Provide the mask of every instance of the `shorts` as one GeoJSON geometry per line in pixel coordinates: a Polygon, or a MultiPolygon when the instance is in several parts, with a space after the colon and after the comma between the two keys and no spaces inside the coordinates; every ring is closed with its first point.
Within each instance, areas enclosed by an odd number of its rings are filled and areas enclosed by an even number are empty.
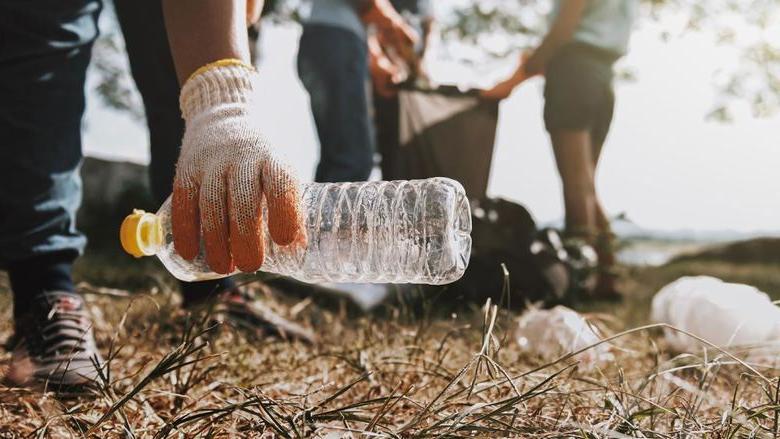
{"type": "Polygon", "coordinates": [[[600,148],[606,138],[612,120],[615,100],[612,83],[614,74],[612,67],[618,56],[595,47],[580,43],[572,43],[560,49],[548,64],[546,71],[544,120],[547,131],[551,133],[555,131],[575,131],[586,130],[590,132],[593,145],[600,148]]]}

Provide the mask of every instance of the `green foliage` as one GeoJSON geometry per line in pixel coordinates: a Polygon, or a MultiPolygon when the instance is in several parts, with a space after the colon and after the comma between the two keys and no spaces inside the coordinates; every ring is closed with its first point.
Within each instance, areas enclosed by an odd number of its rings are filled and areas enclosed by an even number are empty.
{"type": "MultiPolygon", "coordinates": [[[[707,118],[722,122],[732,121],[734,107],[747,104],[755,117],[769,117],[780,112],[780,0],[711,0],[704,2],[693,0],[643,0],[641,21],[660,25],[659,39],[673,45],[676,38],[691,33],[705,34],[712,38],[712,44],[736,48],[740,58],[727,68],[714,73],[711,79],[719,94],[707,118]]],[[[530,47],[539,40],[546,28],[545,16],[550,7],[550,0],[458,0],[448,3],[448,8],[440,18],[442,37],[447,55],[465,63],[480,63],[488,59],[496,59],[530,47]],[[473,59],[473,53],[480,53],[483,58],[473,59]],[[472,58],[460,57],[467,52],[472,58]],[[465,47],[471,47],[468,51],[459,50],[465,47]]],[[[140,118],[143,114],[138,96],[128,75],[121,36],[109,6],[102,28],[103,34],[95,49],[95,69],[98,76],[97,90],[107,106],[122,111],[128,111],[140,118]]],[[[269,0],[264,12],[275,22],[299,22],[310,0],[269,0]]],[[[621,76],[633,77],[633,71],[621,72],[621,76]]]]}
{"type": "MultiPolygon", "coordinates": [[[[780,111],[780,5],[779,0],[712,0],[705,2],[690,0],[643,0],[641,21],[660,25],[659,39],[674,45],[675,38],[694,32],[710,36],[713,45],[728,46],[739,50],[739,59],[726,69],[715,73],[713,79],[718,90],[718,98],[708,118],[723,122],[731,120],[733,107],[739,102],[748,103],[755,117],[769,117],[780,111]]],[[[550,1],[516,0],[462,0],[450,15],[442,18],[444,42],[477,46],[491,56],[504,57],[510,52],[526,49],[540,39],[545,29],[545,16],[550,6],[550,1]],[[501,51],[494,51],[490,46],[495,46],[496,37],[504,38],[508,43],[501,51]]]]}
{"type": "Polygon", "coordinates": [[[115,14],[112,1],[108,0],[105,5],[105,9],[100,21],[100,35],[93,49],[93,61],[91,74],[95,76],[94,88],[101,100],[102,104],[108,108],[128,113],[136,120],[141,120],[144,116],[142,101],[140,96],[129,73],[129,65],[125,50],[125,46],[115,14]]]}

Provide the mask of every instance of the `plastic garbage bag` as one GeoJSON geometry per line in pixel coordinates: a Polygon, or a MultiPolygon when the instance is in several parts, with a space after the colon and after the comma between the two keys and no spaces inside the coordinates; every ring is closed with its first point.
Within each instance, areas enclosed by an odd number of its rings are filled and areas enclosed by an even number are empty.
{"type": "MultiPolygon", "coordinates": [[[[696,335],[720,347],[758,345],[768,348],[777,341],[780,334],[780,309],[773,304],[768,295],[751,286],[724,282],[717,278],[701,276],[699,277],[684,277],[662,288],[653,298],[651,318],[655,322],[668,324],[696,335]]],[[[670,329],[665,329],[665,337],[673,349],[684,352],[698,352],[706,345],[687,335],[670,329]]]]}
{"type": "Polygon", "coordinates": [[[400,90],[397,97],[390,99],[379,98],[375,100],[378,149],[382,156],[382,174],[384,180],[407,180],[441,176],[454,179],[462,184],[469,199],[481,198],[486,195],[488,185],[498,121],[498,102],[482,99],[477,90],[462,90],[455,86],[420,87],[416,84],[405,84],[400,90]]]}
{"type": "MultiPolygon", "coordinates": [[[[575,311],[563,306],[557,306],[549,310],[529,309],[518,320],[518,325],[516,331],[516,340],[521,349],[532,355],[537,356],[549,361],[598,343],[602,338],[597,329],[590,325],[584,317],[575,311]]],[[[573,357],[581,362],[586,368],[594,366],[599,363],[613,359],[609,345],[605,343],[587,350],[573,357]]]]}

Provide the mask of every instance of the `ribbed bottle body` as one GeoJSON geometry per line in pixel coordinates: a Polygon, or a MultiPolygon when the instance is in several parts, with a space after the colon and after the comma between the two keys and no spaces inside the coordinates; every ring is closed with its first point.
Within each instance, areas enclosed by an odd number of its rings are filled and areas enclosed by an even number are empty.
{"type": "MultiPolygon", "coordinates": [[[[307,282],[406,283],[429,284],[446,284],[459,279],[467,267],[471,246],[471,220],[469,204],[462,186],[453,180],[442,178],[434,178],[425,180],[345,183],[311,183],[304,186],[301,200],[307,238],[306,246],[277,246],[265,229],[265,259],[260,271],[275,273],[307,282]]],[[[203,252],[193,261],[185,261],[174,252],[170,227],[170,199],[158,211],[166,242],[157,255],[174,276],[186,281],[213,279],[224,276],[212,272],[207,266],[203,252]]]]}

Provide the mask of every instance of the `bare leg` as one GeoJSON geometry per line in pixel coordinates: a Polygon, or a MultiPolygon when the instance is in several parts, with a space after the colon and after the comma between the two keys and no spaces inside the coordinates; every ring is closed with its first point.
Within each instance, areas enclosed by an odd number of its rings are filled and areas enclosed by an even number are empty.
{"type": "Polygon", "coordinates": [[[618,297],[615,287],[615,276],[610,273],[615,261],[611,245],[598,239],[609,229],[609,223],[597,197],[595,185],[595,174],[598,150],[593,148],[590,132],[584,131],[557,131],[551,135],[555,156],[563,187],[566,218],[566,226],[568,233],[583,237],[597,249],[601,271],[594,297],[612,299],[618,297]]]}
{"type": "MultiPolygon", "coordinates": [[[[609,219],[597,194],[596,196],[596,218],[598,230],[601,234],[611,235],[611,228],[609,219]]],[[[594,143],[592,146],[592,150],[594,173],[594,177],[597,170],[603,147],[603,143],[598,145],[594,143]]]]}
{"type": "Polygon", "coordinates": [[[555,156],[563,187],[566,221],[566,228],[571,233],[591,237],[595,235],[598,229],[597,223],[598,207],[595,190],[595,171],[593,154],[590,135],[587,131],[559,131],[551,135],[555,156]]]}

